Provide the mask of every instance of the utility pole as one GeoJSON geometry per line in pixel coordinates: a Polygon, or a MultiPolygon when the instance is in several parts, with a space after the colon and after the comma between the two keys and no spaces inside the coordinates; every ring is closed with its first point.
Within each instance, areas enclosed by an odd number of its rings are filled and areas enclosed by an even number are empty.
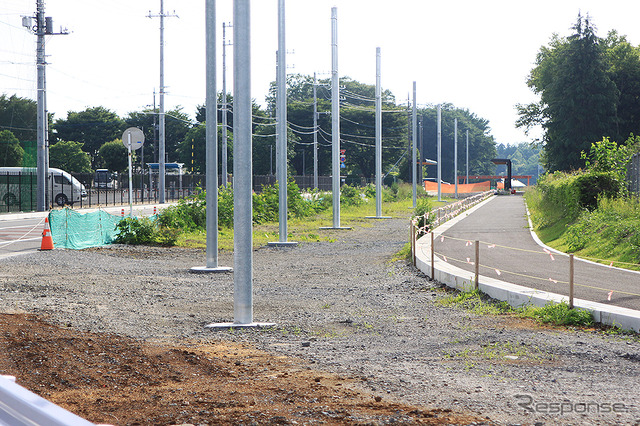
{"type": "Polygon", "coordinates": [[[442,131],[442,127],[441,125],[442,123],[441,106],[440,103],[437,107],[437,174],[438,186],[437,184],[438,192],[438,201],[442,201],[441,196],[441,153],[442,131]]]}
{"type": "Polygon", "coordinates": [[[226,47],[232,44],[231,42],[227,43],[226,40],[226,26],[232,27],[232,25],[223,22],[223,42],[222,59],[223,63],[222,68],[222,75],[223,79],[222,90],[222,151],[222,185],[226,188],[228,184],[227,180],[228,178],[228,126],[227,113],[228,109],[226,83],[226,47]]]}
{"type": "Polygon", "coordinates": [[[287,225],[288,217],[287,188],[288,184],[287,175],[287,96],[286,65],[285,10],[285,0],[278,0],[278,38],[276,92],[276,172],[278,185],[279,203],[279,241],[275,242],[269,242],[268,245],[273,246],[290,246],[297,245],[297,243],[287,241],[288,235],[287,225]]]}
{"type": "Polygon", "coordinates": [[[455,198],[458,199],[458,174],[457,176],[458,170],[458,122],[456,117],[454,120],[454,168],[455,190],[455,198]]]}
{"type": "Polygon", "coordinates": [[[466,133],[466,179],[465,183],[469,184],[469,131],[467,128],[466,133]]]}
{"type": "Polygon", "coordinates": [[[176,13],[170,14],[164,14],[164,0],[160,0],[160,13],[157,15],[153,15],[149,12],[148,18],[159,17],[160,19],[160,67],[159,108],[159,158],[158,177],[159,203],[162,204],[165,202],[165,164],[166,160],[165,155],[165,106],[164,97],[165,93],[164,76],[164,17],[177,17],[176,13]]]}
{"type": "Polygon", "coordinates": [[[314,139],[313,143],[314,155],[314,187],[317,191],[318,187],[318,126],[317,121],[318,117],[317,104],[317,80],[316,73],[314,71],[313,96],[314,100],[313,119],[313,123],[314,133],[313,131],[314,139]]]}
{"type": "Polygon", "coordinates": [[[412,118],[412,153],[411,158],[412,170],[413,202],[413,208],[415,209],[417,205],[417,116],[416,93],[416,83],[414,80],[413,85],[413,95],[412,118]]]}
{"type": "Polygon", "coordinates": [[[62,29],[57,34],[53,30],[53,21],[51,17],[45,17],[45,11],[44,0],[37,0],[36,5],[35,26],[32,26],[32,17],[24,16],[22,19],[22,25],[34,33],[37,37],[37,56],[36,60],[37,70],[37,161],[36,198],[38,211],[47,211],[50,201],[47,196],[47,187],[49,162],[48,153],[48,120],[46,108],[46,70],[45,35],[65,35],[69,33],[66,29],[62,29]]]}

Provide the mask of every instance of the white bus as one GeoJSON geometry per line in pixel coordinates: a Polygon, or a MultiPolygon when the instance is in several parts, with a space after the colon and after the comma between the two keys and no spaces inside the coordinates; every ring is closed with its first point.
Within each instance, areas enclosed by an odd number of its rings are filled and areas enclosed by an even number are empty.
{"type": "MultiPolygon", "coordinates": [[[[16,205],[20,205],[21,210],[27,210],[28,208],[21,208],[26,205],[36,206],[37,169],[32,167],[28,168],[16,167],[0,167],[0,199],[4,205],[9,206],[16,205]]],[[[54,201],[58,206],[71,205],[87,198],[86,188],[79,181],[66,171],[55,168],[49,168],[49,177],[47,180],[47,195],[49,202],[54,201]]]]}

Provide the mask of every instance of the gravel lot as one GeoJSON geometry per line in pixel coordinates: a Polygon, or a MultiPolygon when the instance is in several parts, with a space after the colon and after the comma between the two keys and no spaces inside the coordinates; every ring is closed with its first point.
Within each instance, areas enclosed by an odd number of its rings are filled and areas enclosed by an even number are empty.
{"type": "MultiPolygon", "coordinates": [[[[337,241],[304,244],[292,249],[260,248],[254,252],[254,320],[278,323],[274,329],[217,331],[203,328],[207,323],[233,321],[233,274],[203,275],[189,273],[188,267],[204,265],[204,250],[118,246],[80,251],[54,250],[0,260],[1,311],[36,313],[64,326],[83,331],[115,333],[148,341],[178,342],[183,341],[250,343],[267,352],[301,358],[324,371],[361,378],[363,386],[392,400],[425,407],[477,415],[494,424],[640,424],[639,368],[640,339],[596,330],[581,330],[544,327],[510,316],[481,316],[437,304],[447,293],[403,261],[391,262],[391,255],[401,249],[408,238],[408,220],[394,219],[367,222],[349,231],[320,231],[334,234],[337,241]]],[[[232,254],[224,252],[220,256],[220,265],[233,266],[232,254]]]]}

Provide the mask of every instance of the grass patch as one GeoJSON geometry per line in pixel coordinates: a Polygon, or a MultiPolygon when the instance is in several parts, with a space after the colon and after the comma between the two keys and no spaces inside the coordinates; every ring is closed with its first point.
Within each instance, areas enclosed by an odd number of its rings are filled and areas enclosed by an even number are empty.
{"type": "Polygon", "coordinates": [[[590,311],[578,308],[570,309],[568,303],[563,302],[559,303],[549,303],[543,307],[526,306],[518,309],[517,311],[520,316],[527,318],[531,318],[541,323],[562,326],[590,327],[594,325],[593,317],[590,311]]]}
{"type": "Polygon", "coordinates": [[[515,309],[510,306],[507,302],[495,300],[477,290],[465,292],[456,292],[441,299],[435,302],[441,306],[456,307],[471,312],[477,315],[502,315],[509,314],[532,319],[539,323],[560,326],[590,327],[594,325],[593,317],[590,311],[578,308],[570,309],[566,302],[558,303],[550,303],[543,307],[539,307],[530,305],[515,309]]]}

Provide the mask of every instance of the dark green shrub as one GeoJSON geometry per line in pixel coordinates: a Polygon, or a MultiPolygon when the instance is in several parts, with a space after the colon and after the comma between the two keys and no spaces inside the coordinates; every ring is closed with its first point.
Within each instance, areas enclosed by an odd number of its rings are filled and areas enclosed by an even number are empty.
{"type": "Polygon", "coordinates": [[[156,241],[156,223],[147,217],[135,218],[131,217],[122,219],[116,226],[118,233],[115,239],[115,243],[126,244],[154,244],[156,241]]]}
{"type": "Polygon", "coordinates": [[[357,206],[361,205],[364,201],[361,195],[360,189],[358,187],[349,185],[342,185],[341,191],[340,204],[346,206],[357,206]]]}
{"type": "Polygon", "coordinates": [[[591,211],[596,210],[599,197],[613,198],[620,194],[623,184],[617,179],[613,173],[607,172],[589,172],[576,176],[575,183],[577,189],[578,199],[580,206],[591,211]]]}

